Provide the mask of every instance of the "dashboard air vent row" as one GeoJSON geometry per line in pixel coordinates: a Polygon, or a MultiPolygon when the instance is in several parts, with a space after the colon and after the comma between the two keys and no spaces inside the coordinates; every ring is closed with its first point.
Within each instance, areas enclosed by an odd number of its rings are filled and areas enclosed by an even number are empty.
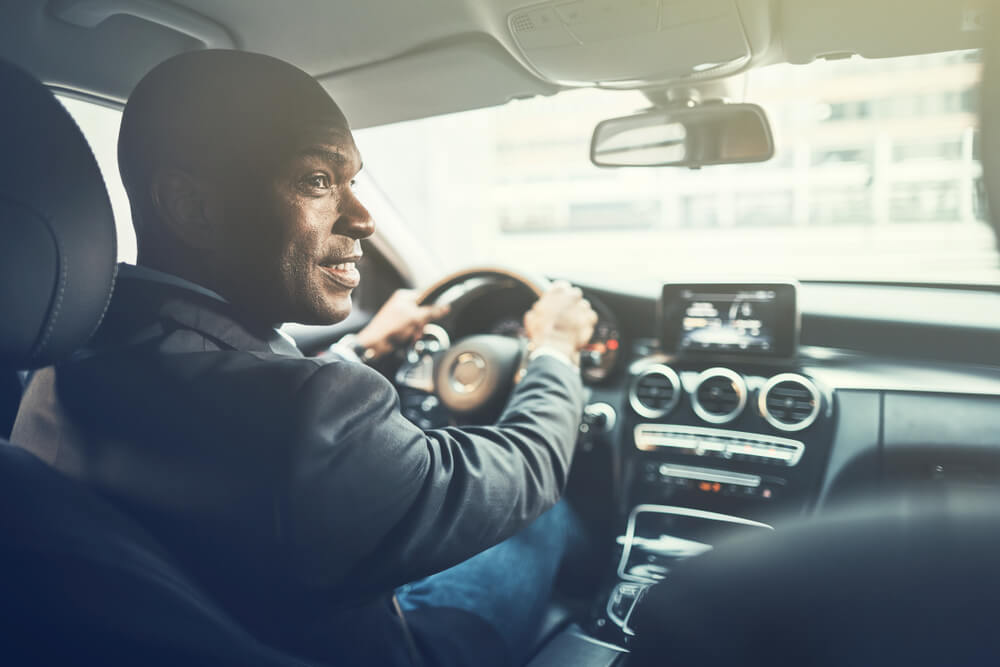
{"type": "Polygon", "coordinates": [[[681,398],[682,388],[679,376],[672,368],[658,364],[643,369],[635,378],[631,387],[629,399],[632,409],[638,414],[647,418],[658,418],[666,415],[673,410],[681,398]]]}
{"type": "Polygon", "coordinates": [[[814,423],[820,411],[821,397],[817,387],[808,379],[795,373],[784,373],[771,378],[760,390],[758,409],[766,421],[778,430],[790,432],[803,430],[814,423]]]}
{"type": "Polygon", "coordinates": [[[742,376],[728,368],[717,367],[704,370],[697,378],[692,399],[692,406],[696,414],[704,421],[714,424],[725,424],[737,418],[742,412],[746,404],[747,396],[747,386],[742,376]]]}

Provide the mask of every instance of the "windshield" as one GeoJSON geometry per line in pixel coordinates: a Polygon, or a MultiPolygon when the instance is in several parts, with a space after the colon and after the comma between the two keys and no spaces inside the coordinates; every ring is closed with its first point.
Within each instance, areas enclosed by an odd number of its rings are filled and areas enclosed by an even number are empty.
{"type": "Polygon", "coordinates": [[[677,279],[764,276],[804,279],[1000,283],[1000,262],[990,227],[985,223],[976,115],[980,68],[978,51],[875,60],[855,59],[764,67],[747,75],[745,100],[763,105],[773,125],[777,155],[767,163],[707,167],[700,170],[643,168],[601,169],[589,163],[589,138],[596,122],[649,106],[638,92],[577,90],[485,109],[356,131],[366,168],[446,269],[498,263],[529,271],[600,284],[655,282],[677,279]]]}

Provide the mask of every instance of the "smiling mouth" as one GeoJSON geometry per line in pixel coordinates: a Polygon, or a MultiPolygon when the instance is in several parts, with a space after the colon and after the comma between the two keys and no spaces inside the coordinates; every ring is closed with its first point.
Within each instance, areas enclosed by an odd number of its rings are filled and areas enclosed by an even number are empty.
{"type": "Polygon", "coordinates": [[[357,268],[357,262],[361,257],[354,257],[350,258],[346,258],[342,261],[336,261],[326,262],[319,264],[320,267],[327,276],[342,287],[352,289],[358,286],[360,282],[360,273],[357,268]]]}

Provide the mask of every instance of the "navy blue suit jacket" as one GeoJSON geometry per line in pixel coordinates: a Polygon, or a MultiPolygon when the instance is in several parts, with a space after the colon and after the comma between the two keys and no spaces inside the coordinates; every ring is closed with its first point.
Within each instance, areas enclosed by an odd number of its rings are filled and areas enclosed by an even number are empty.
{"type": "Polygon", "coordinates": [[[388,603],[393,590],[401,584],[447,568],[515,534],[556,502],[567,479],[584,395],[578,373],[553,357],[532,360],[496,425],[422,431],[401,415],[395,390],[379,373],[361,364],[342,360],[323,361],[273,352],[266,340],[270,333],[245,326],[227,304],[198,293],[149,281],[122,279],[104,322],[86,352],[57,367],[47,389],[44,374],[31,384],[19,417],[17,442],[63,472],[93,488],[145,525],[209,594],[260,639],[287,650],[342,664],[345,656],[361,656],[369,665],[407,662],[400,626],[388,603]]]}

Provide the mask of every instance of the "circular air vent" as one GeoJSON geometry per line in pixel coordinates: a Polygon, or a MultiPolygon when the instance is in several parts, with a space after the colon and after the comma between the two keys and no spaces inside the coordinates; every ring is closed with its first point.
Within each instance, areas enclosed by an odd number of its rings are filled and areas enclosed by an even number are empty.
{"type": "Polygon", "coordinates": [[[634,380],[629,394],[630,405],[637,414],[647,418],[657,418],[666,415],[675,407],[680,399],[682,391],[680,379],[676,372],[668,366],[657,364],[643,369],[634,380]]]}
{"type": "Polygon", "coordinates": [[[792,373],[783,373],[769,379],[761,389],[758,398],[758,409],[766,421],[775,428],[782,431],[790,432],[803,430],[813,424],[819,415],[821,404],[821,396],[815,385],[804,376],[792,373]]]}
{"type": "Polygon", "coordinates": [[[716,367],[708,369],[698,375],[692,395],[692,406],[696,414],[705,421],[714,424],[725,424],[739,416],[745,407],[747,398],[747,389],[744,379],[737,373],[727,368],[716,367]]]}

